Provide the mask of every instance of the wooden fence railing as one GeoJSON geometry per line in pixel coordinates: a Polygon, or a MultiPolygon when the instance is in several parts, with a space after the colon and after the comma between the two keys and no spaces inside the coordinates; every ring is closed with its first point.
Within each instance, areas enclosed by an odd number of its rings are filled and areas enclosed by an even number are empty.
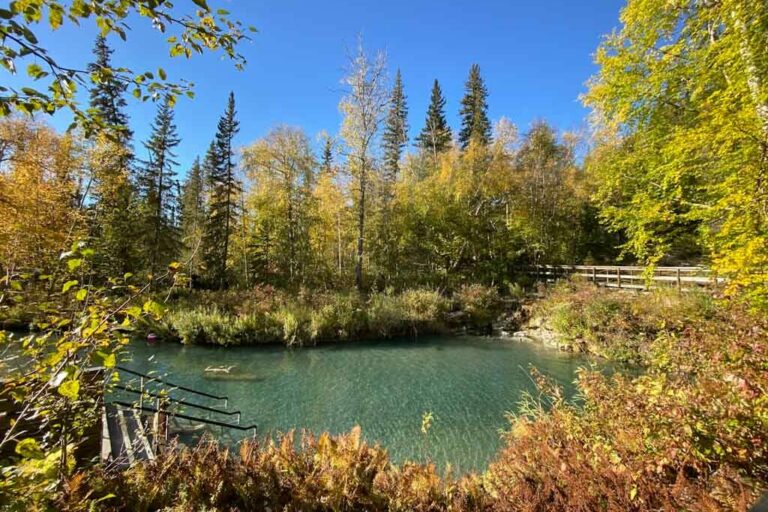
{"type": "Polygon", "coordinates": [[[646,271],[646,267],[634,266],[575,265],[571,266],[561,265],[538,265],[525,268],[524,272],[538,280],[546,282],[553,282],[558,279],[571,276],[579,276],[599,286],[642,290],[661,287],[676,288],[681,291],[685,291],[699,288],[712,288],[724,283],[726,279],[715,276],[709,269],[702,267],[656,267],[650,275],[646,271]]]}

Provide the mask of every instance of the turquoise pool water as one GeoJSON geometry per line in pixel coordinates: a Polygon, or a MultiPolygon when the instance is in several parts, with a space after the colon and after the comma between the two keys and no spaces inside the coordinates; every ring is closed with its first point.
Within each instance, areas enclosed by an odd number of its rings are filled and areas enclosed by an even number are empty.
{"type": "MultiPolygon", "coordinates": [[[[501,432],[510,426],[505,413],[516,411],[524,392],[536,392],[528,373],[531,366],[554,378],[572,395],[576,369],[590,364],[587,360],[536,345],[485,337],[463,336],[446,338],[400,339],[289,350],[281,347],[233,347],[225,348],[163,344],[149,346],[142,342],[133,343],[122,365],[144,372],[154,372],[175,383],[219,395],[229,395],[229,407],[243,411],[242,424],[258,423],[260,436],[304,428],[317,432],[343,433],[360,424],[365,440],[385,446],[394,460],[431,460],[443,468],[449,463],[458,471],[483,470],[501,445],[501,432]],[[429,410],[435,417],[427,443],[421,431],[422,415],[429,410]],[[231,367],[229,374],[205,372],[206,367],[231,367]]],[[[233,441],[247,434],[232,431],[223,437],[233,441]]],[[[201,398],[198,403],[216,404],[201,398]]]]}

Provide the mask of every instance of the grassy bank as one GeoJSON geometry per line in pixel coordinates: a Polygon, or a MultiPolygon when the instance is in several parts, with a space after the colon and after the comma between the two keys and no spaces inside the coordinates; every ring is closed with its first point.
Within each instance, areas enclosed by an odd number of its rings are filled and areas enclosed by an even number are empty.
{"type": "MultiPolygon", "coordinates": [[[[605,348],[632,333],[647,368],[640,376],[581,371],[577,383],[582,399],[578,404],[568,403],[554,384],[533,372],[542,394],[525,400],[520,414],[511,418],[503,447],[486,473],[454,477],[438,474],[430,464],[391,464],[384,449],[361,442],[357,430],[346,436],[307,438],[298,450],[290,439],[269,445],[244,444],[237,457],[211,444],[163,455],[155,462],[138,465],[122,473],[93,472],[73,477],[58,498],[61,510],[85,510],[89,500],[113,494],[99,505],[114,510],[283,510],[439,510],[532,511],[611,510],[634,511],[669,510],[746,510],[768,486],[768,321],[728,302],[711,303],[692,296],[626,295],[598,290],[585,290],[579,285],[560,285],[536,307],[545,311],[556,304],[588,307],[587,294],[594,299],[596,311],[613,311],[592,317],[589,330],[605,348]],[[622,315],[634,312],[628,321],[622,315]]],[[[576,308],[566,318],[577,318],[576,308]]]]}
{"type": "Polygon", "coordinates": [[[591,354],[617,361],[635,364],[645,364],[651,355],[652,344],[660,335],[679,336],[692,325],[700,325],[717,317],[717,305],[710,295],[703,292],[679,293],[674,290],[656,290],[649,292],[620,291],[597,287],[589,283],[577,281],[562,281],[544,290],[544,297],[538,300],[529,308],[527,332],[535,338],[549,339],[564,349],[591,354]]]}
{"type": "Polygon", "coordinates": [[[283,343],[289,346],[315,345],[319,343],[448,332],[460,328],[487,330],[499,310],[500,302],[498,294],[494,289],[472,284],[462,288],[450,296],[445,296],[435,290],[423,289],[406,290],[401,293],[379,292],[365,296],[355,293],[319,293],[290,295],[270,288],[258,288],[247,291],[215,292],[194,292],[176,299],[162,324],[154,327],[168,338],[176,338],[187,344],[214,344],[223,346],[283,343]]]}

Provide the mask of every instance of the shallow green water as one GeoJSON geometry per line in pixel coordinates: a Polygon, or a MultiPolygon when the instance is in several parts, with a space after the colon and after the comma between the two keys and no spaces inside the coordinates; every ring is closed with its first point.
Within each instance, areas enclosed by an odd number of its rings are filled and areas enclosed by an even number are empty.
{"type": "MultiPolygon", "coordinates": [[[[383,444],[395,461],[431,459],[443,468],[448,462],[459,471],[483,470],[501,445],[500,432],[509,426],[504,414],[516,410],[523,393],[535,391],[527,370],[532,366],[555,378],[572,394],[576,368],[590,364],[586,360],[534,345],[491,338],[465,336],[453,338],[429,338],[418,340],[392,340],[289,350],[279,347],[250,347],[222,348],[165,344],[151,346],[138,342],[131,345],[131,355],[122,364],[136,370],[157,372],[175,383],[230,397],[230,408],[244,411],[242,424],[257,423],[261,435],[304,428],[314,431],[347,432],[356,424],[361,426],[365,440],[383,444]],[[429,410],[436,416],[427,443],[420,431],[422,413],[429,410]],[[225,380],[204,371],[207,366],[235,366],[225,380]]],[[[233,431],[232,436],[246,435],[233,431]]]]}

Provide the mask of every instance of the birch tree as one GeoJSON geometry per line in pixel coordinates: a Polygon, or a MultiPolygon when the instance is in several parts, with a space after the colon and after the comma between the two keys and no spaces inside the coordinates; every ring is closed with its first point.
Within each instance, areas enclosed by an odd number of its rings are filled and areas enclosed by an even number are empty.
{"type": "Polygon", "coordinates": [[[277,259],[289,283],[297,282],[307,265],[308,255],[308,228],[310,207],[309,202],[314,181],[314,170],[316,163],[307,137],[302,130],[285,126],[281,126],[272,130],[265,138],[246,148],[243,153],[243,167],[252,185],[250,204],[271,203],[278,218],[268,219],[263,228],[270,225],[276,228],[272,236],[275,241],[277,252],[277,259]]]}
{"type": "Polygon", "coordinates": [[[666,261],[679,252],[681,239],[704,254],[717,272],[731,276],[731,287],[746,289],[758,303],[768,306],[768,200],[768,44],[768,6],[765,1],[743,0],[700,1],[630,0],[621,15],[622,29],[607,37],[597,52],[598,73],[592,80],[584,102],[592,108],[597,145],[588,160],[590,170],[600,187],[595,196],[604,218],[615,230],[627,233],[625,250],[651,265],[666,261]]]}
{"type": "Polygon", "coordinates": [[[384,54],[379,51],[374,58],[368,55],[360,41],[356,54],[349,59],[349,71],[342,81],[346,89],[346,93],[339,106],[344,118],[341,129],[341,134],[347,150],[347,165],[354,182],[354,196],[357,220],[357,238],[355,272],[355,283],[358,290],[362,291],[364,287],[363,276],[367,206],[366,196],[375,168],[375,160],[374,149],[387,108],[389,100],[389,93],[387,85],[386,60],[384,54]]]}

